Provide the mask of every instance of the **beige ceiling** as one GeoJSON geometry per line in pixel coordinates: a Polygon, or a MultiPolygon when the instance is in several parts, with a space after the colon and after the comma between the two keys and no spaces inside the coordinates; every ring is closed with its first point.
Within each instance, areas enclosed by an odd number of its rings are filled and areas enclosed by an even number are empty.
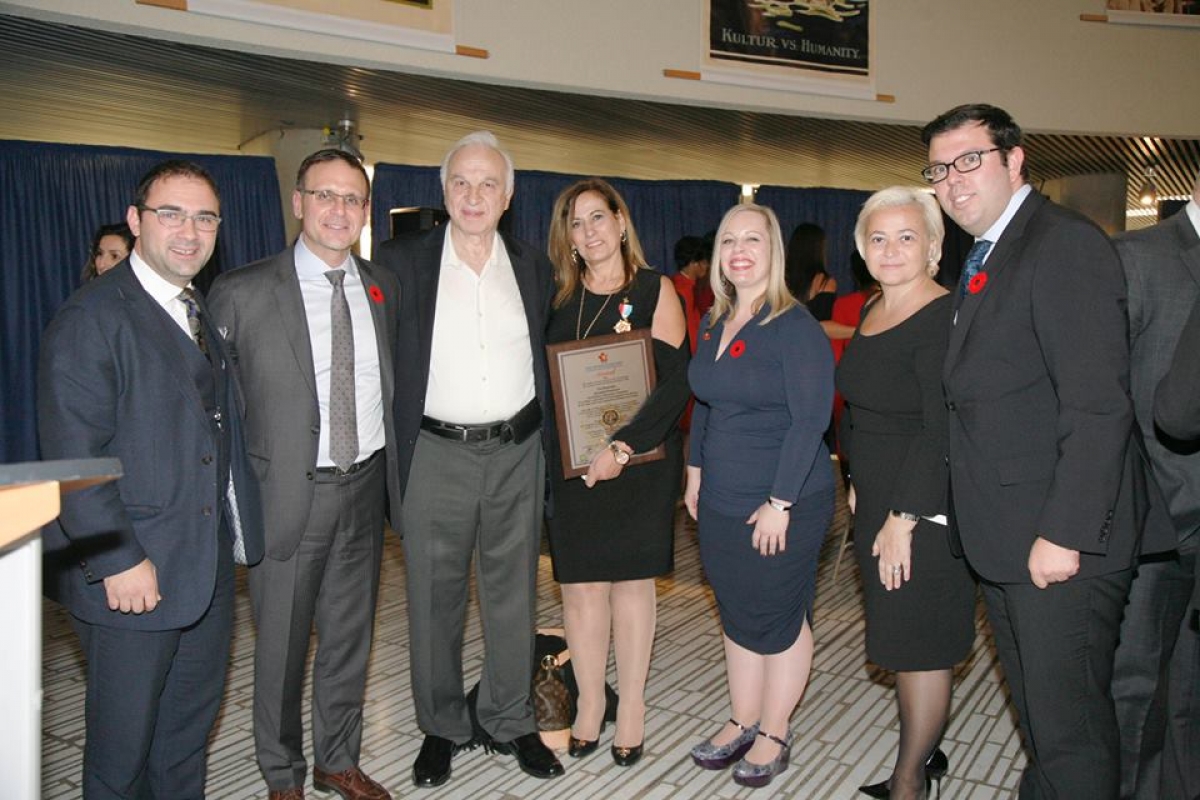
{"type": "MultiPolygon", "coordinates": [[[[436,164],[447,144],[471,129],[490,127],[506,142],[521,168],[643,178],[696,178],[735,182],[866,189],[917,180],[925,159],[917,127],[766,114],[541,91],[278,58],[149,39],[0,15],[0,138],[132,146],[186,152],[233,152],[254,137],[282,128],[321,128],[344,116],[356,121],[368,160],[412,164],[436,164]]],[[[1029,134],[1026,148],[1034,180],[1113,171],[1127,175],[1129,208],[1135,208],[1145,165],[1156,164],[1160,194],[1187,195],[1200,168],[1200,139],[1172,140],[1127,137],[1029,134]]]]}

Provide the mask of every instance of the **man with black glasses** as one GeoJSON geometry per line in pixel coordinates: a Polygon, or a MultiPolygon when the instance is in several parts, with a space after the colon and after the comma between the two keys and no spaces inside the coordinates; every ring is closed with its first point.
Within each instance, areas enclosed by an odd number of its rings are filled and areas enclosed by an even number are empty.
{"type": "Polygon", "coordinates": [[[116,798],[203,798],[207,741],[221,704],[228,658],[234,599],[234,563],[254,563],[263,556],[263,534],[257,491],[242,439],[239,394],[225,348],[190,282],[212,255],[221,218],[216,185],[204,168],[189,162],[167,160],[143,177],[126,219],[138,241],[127,259],[71,296],[54,317],[42,340],[38,387],[40,446],[45,459],[120,457],[125,474],[119,480],[64,495],[61,517],[43,530],[48,550],[64,551],[69,572],[59,582],[87,663],[86,728],[82,788],[85,800],[116,798]]]}
{"type": "Polygon", "coordinates": [[[922,134],[930,159],[924,173],[945,212],[977,240],[964,265],[943,377],[950,422],[951,529],[980,580],[1001,662],[1019,719],[1029,761],[1020,785],[1020,798],[1116,798],[1118,790],[1118,728],[1110,689],[1114,653],[1141,524],[1138,495],[1145,478],[1134,441],[1125,312],[1126,290],[1120,263],[1108,238],[1090,221],[1047,200],[1028,186],[1020,128],[1004,110],[986,104],[953,108],[927,125],[922,134]]]}
{"type": "Polygon", "coordinates": [[[256,754],[272,800],[302,799],[308,764],[303,753],[302,690],[306,657],[314,624],[318,641],[313,670],[312,731],[315,787],[352,800],[385,800],[390,794],[359,768],[364,693],[381,562],[386,491],[393,502],[392,521],[398,501],[392,422],[393,357],[400,289],[391,274],[352,254],[368,214],[369,179],[361,163],[353,156],[330,148],[311,155],[300,165],[291,204],[303,230],[293,247],[273,257],[219,276],[209,293],[214,318],[233,355],[245,387],[249,451],[262,483],[267,555],[248,575],[256,629],[254,712],[256,754]]]}

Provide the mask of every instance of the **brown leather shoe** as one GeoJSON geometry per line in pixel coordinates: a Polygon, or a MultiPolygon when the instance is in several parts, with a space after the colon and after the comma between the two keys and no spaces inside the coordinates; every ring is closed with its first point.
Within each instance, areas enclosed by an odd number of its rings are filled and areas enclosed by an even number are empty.
{"type": "Polygon", "coordinates": [[[304,791],[303,787],[293,787],[283,790],[269,790],[268,800],[304,800],[304,791]]]}
{"type": "Polygon", "coordinates": [[[378,783],[365,774],[362,770],[355,766],[341,772],[330,774],[314,767],[313,774],[314,788],[327,792],[336,792],[345,800],[392,800],[392,796],[378,783]]]}

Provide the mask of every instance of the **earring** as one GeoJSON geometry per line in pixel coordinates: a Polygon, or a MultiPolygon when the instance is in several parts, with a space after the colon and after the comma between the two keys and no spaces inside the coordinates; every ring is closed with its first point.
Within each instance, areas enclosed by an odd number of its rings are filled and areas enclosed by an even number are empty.
{"type": "Polygon", "coordinates": [[[621,234],[621,241],[623,245],[628,242],[628,237],[627,230],[623,230],[621,234]]]}
{"type": "Polygon", "coordinates": [[[580,255],[577,249],[572,248],[571,255],[573,260],[577,265],[580,260],[580,255]]]}

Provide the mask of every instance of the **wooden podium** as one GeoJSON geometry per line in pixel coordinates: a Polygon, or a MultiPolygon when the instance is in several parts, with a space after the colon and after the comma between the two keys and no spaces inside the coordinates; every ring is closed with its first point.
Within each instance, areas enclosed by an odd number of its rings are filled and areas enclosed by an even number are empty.
{"type": "Polygon", "coordinates": [[[86,460],[20,463],[0,465],[0,634],[10,655],[0,660],[0,773],[5,776],[4,796],[20,800],[40,799],[42,689],[41,685],[42,619],[41,592],[41,542],[39,529],[59,515],[61,494],[116,479],[123,474],[119,459],[86,460]]]}

